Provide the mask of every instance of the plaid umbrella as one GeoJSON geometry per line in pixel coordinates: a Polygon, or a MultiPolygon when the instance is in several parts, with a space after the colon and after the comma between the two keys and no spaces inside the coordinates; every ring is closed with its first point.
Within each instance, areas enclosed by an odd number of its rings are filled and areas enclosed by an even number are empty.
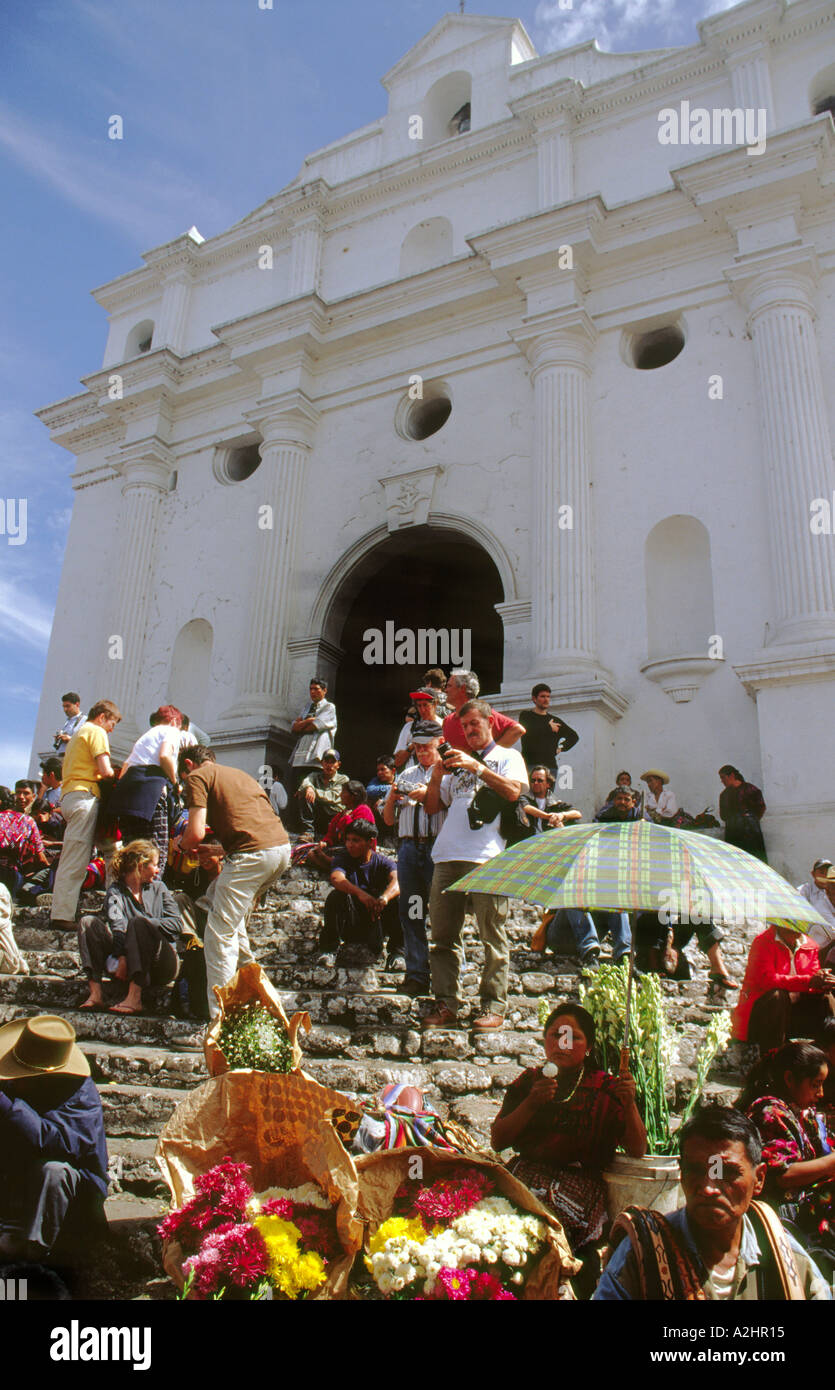
{"type": "Polygon", "coordinates": [[[820,915],[795,888],[768,866],[739,848],[696,833],[669,828],[643,820],[623,823],[595,823],[538,834],[510,848],[466,874],[446,891],[485,892],[524,900],[549,910],[568,907],[621,911],[640,910],[669,913],[672,920],[710,921],[738,925],[746,920],[774,922],[803,932],[807,924],[824,922],[820,915]]]}

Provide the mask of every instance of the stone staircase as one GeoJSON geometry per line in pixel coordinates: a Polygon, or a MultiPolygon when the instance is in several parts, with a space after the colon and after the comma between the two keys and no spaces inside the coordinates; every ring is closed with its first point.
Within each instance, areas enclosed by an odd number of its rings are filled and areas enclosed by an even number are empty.
{"type": "MultiPolygon", "coordinates": [[[[421,1034],[420,1019],[428,1004],[397,992],[402,979],[364,966],[319,967],[315,962],[323,899],[329,886],[303,869],[292,869],[252,915],[249,930],[254,953],[278,989],[287,1012],[308,1011],[313,1025],[309,1034],[300,1034],[305,1069],[320,1082],[352,1095],[372,1098],[387,1081],[406,1079],[421,1087],[438,1112],[463,1124],[484,1144],[505,1089],[522,1068],[541,1063],[539,1000],[577,997],[579,980],[577,961],[529,952],[528,944],[539,913],[523,904],[513,903],[508,926],[512,945],[507,1028],[480,1037],[467,1027],[421,1034]]],[[[78,1010],[86,994],[73,933],[54,931],[49,924],[49,899],[43,896],[37,908],[17,908],[14,933],[31,971],[30,976],[0,976],[0,1022],[36,1013],[59,1012],[72,1022],[102,1096],[110,1155],[111,1193],[108,1199],[112,1260],[102,1268],[91,1297],[171,1296],[170,1286],[161,1275],[154,1225],[165,1208],[167,1192],[153,1158],[156,1135],[186,1092],[207,1078],[201,1049],[205,1024],[172,1017],[168,1012],[170,990],[145,991],[146,1013],[132,1018],[78,1010]]],[[[675,1106],[682,1107],[693,1085],[695,1051],[716,1005],[706,1002],[707,964],[692,942],[688,951],[694,978],[686,983],[664,982],[668,1015],[676,1034],[675,1106]]],[[[716,1062],[707,1090],[713,1097],[730,1100],[738,1088],[749,1050],[735,1043],[716,1062]]],[[[466,962],[462,978],[468,1016],[477,1017],[482,948],[471,917],[464,932],[466,962]]],[[[728,932],[723,947],[731,972],[740,979],[752,931],[728,932]]],[[[102,896],[90,894],[83,899],[82,912],[98,911],[102,896]]],[[[114,1001],[122,988],[111,987],[114,1001]]]]}

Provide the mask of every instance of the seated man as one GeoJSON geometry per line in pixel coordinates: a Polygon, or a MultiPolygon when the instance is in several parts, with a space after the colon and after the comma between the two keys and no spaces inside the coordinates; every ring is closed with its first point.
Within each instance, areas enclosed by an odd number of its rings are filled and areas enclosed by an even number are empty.
{"type": "Polygon", "coordinates": [[[41,767],[41,782],[38,796],[33,805],[30,813],[38,826],[45,842],[50,842],[58,848],[63,838],[65,823],[60,813],[62,761],[56,757],[45,760],[41,767]]]}
{"type": "Polygon", "coordinates": [[[384,938],[388,937],[388,954],[385,966],[386,971],[405,970],[398,906],[399,887],[395,862],[372,849],[376,836],[375,828],[366,821],[356,821],[346,832],[344,849],[336,851],[329,880],[335,891],[326,898],[324,906],[324,923],[319,942],[320,964],[334,964],[332,958],[342,942],[364,946],[376,961],[382,952],[384,938]]]}
{"type": "Polygon", "coordinates": [[[642,815],[638,808],[636,800],[636,793],[630,788],[623,786],[619,786],[609,801],[607,801],[595,817],[595,821],[603,823],[636,821],[642,819],[642,815]]]}
{"type": "Polygon", "coordinates": [[[530,769],[530,793],[522,793],[521,799],[525,809],[525,817],[530,827],[529,835],[536,834],[582,820],[582,813],[560,798],[554,790],[556,779],[550,769],[543,765],[536,765],[530,769]]]}
{"type": "Polygon", "coordinates": [[[689,1120],[681,1130],[679,1163],[686,1206],[668,1217],[641,1207],[631,1206],[616,1219],[609,1239],[612,1252],[593,1298],[598,1301],[635,1300],[743,1300],[830,1299],[829,1290],[816,1265],[782,1226],[774,1211],[755,1201],[763,1188],[766,1173],[759,1136],[750,1119],[730,1107],[708,1106],[689,1120]]]}
{"type": "Polygon", "coordinates": [[[829,859],[818,859],[812,867],[810,880],[798,886],[798,890],[825,920],[826,925],[819,923],[809,924],[808,934],[818,947],[821,966],[835,970],[835,868],[829,859]]]}
{"type": "Polygon", "coordinates": [[[86,1059],[75,1043],[75,1031],[64,1018],[40,1016],[8,1023],[0,1027],[0,1257],[40,1260],[57,1245],[89,1244],[91,1224],[104,1224],[103,1205],[107,1190],[107,1152],[101,1101],[86,1059]]]}
{"type": "Polygon", "coordinates": [[[349,780],[346,774],[340,773],[340,754],[335,750],[328,750],[323,754],[321,768],[313,769],[303,778],[296,793],[300,824],[307,839],[313,834],[323,835],[333,817],[344,809],[341,796],[342,789],[349,780]]]}
{"type": "Polygon", "coordinates": [[[608,931],[612,940],[614,964],[628,956],[631,945],[629,913],[597,911],[593,913],[583,909],[562,909],[546,916],[531,942],[531,950],[543,950],[546,944],[554,954],[577,954],[583,969],[596,970],[600,962],[601,939],[608,931]]]}
{"type": "MultiPolygon", "coordinates": [[[[50,868],[50,861],[45,851],[40,831],[34,819],[30,815],[12,807],[20,800],[16,793],[14,801],[8,788],[0,787],[0,881],[6,885],[13,897],[17,898],[26,884],[34,879],[41,870],[50,868]]],[[[45,882],[39,891],[47,887],[45,882]]]]}

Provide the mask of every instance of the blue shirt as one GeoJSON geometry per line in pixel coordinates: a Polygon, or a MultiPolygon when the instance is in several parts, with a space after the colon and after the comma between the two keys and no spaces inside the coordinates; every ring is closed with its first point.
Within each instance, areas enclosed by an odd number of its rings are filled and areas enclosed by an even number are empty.
{"type": "MultiPolygon", "coordinates": [[[[638,1298],[639,1294],[624,1286],[633,1282],[627,1275],[634,1272],[635,1263],[630,1239],[625,1236],[615,1250],[605,1268],[593,1297],[593,1301],[631,1301],[638,1298]],[[628,1261],[631,1269],[626,1269],[628,1261]]],[[[786,1231],[787,1239],[792,1249],[808,1299],[825,1301],[831,1298],[830,1292],[817,1267],[793,1237],[786,1231]]],[[[754,1228],[748,1217],[744,1216],[733,1298],[740,1296],[740,1286],[748,1272],[760,1265],[762,1257],[754,1228]]],[[[689,1251],[701,1264],[701,1259],[687,1218],[686,1207],[667,1216],[670,1225],[682,1237],[689,1251]]],[[[711,1293],[709,1286],[706,1291],[710,1299],[711,1293]]]]}
{"type": "Polygon", "coordinates": [[[27,1100],[10,1098],[0,1087],[0,1181],[17,1188],[34,1166],[57,1160],[68,1163],[98,1188],[103,1197],[107,1192],[107,1152],[101,1100],[93,1079],[57,1075],[53,1077],[37,1077],[27,1084],[27,1100]]]}

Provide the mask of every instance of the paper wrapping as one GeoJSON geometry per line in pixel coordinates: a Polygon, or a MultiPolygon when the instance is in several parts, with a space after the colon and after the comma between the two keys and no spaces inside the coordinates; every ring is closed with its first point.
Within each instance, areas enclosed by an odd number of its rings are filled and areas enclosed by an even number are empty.
{"type": "MultiPolygon", "coordinates": [[[[190,1092],[173,1113],[158,1137],[156,1160],[171,1193],[173,1206],[178,1207],[194,1195],[194,1176],[204,1174],[227,1156],[252,1168],[250,1182],[256,1192],[275,1186],[289,1189],[314,1180],[336,1208],[336,1227],[345,1255],[330,1265],[326,1282],[312,1297],[322,1299],[345,1298],[352,1262],[362,1243],[363,1227],[357,1216],[359,1189],[355,1164],[324,1117],[330,1107],[351,1105],[347,1097],[297,1073],[281,1074],[236,1070],[214,1077],[190,1092]]],[[[185,1282],[181,1264],[186,1257],[177,1242],[167,1242],[163,1249],[163,1267],[180,1289],[185,1282]]]]}
{"type": "Polygon", "coordinates": [[[220,1030],[224,1017],[236,1007],[246,1003],[258,1002],[264,1005],[270,1013],[278,1019],[289,1036],[293,1051],[292,1070],[301,1068],[302,1054],[297,1038],[300,1028],[309,1033],[311,1025],[308,1012],[297,1012],[288,1020],[278,994],[259,963],[252,962],[242,966],[225,987],[215,987],[214,992],[220,1006],[220,1016],[213,1021],[204,1038],[204,1053],[209,1076],[218,1076],[228,1071],[229,1067],[219,1042],[220,1030]]]}
{"type": "Polygon", "coordinates": [[[528,1275],[522,1295],[524,1300],[558,1300],[560,1286],[581,1269],[581,1263],[572,1254],[561,1224],[554,1214],[500,1163],[474,1154],[465,1156],[425,1147],[415,1147],[396,1150],[381,1151],[356,1159],[356,1167],[359,1183],[359,1214],[368,1225],[369,1236],[393,1213],[396,1191],[410,1177],[410,1165],[417,1159],[422,1163],[422,1180],[428,1185],[442,1177],[454,1175],[456,1169],[474,1167],[489,1173],[497,1191],[521,1209],[538,1217],[547,1226],[546,1247],[528,1275]]]}

